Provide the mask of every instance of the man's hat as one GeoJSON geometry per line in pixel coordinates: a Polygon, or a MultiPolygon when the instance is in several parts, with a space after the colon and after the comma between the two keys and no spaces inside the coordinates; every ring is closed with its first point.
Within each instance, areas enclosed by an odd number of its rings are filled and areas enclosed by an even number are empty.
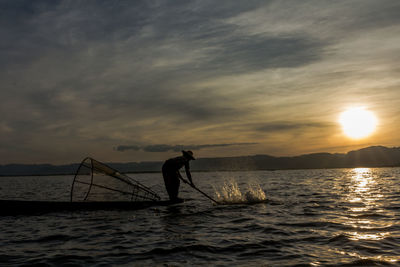
{"type": "Polygon", "coordinates": [[[194,160],[196,159],[193,157],[193,152],[189,150],[188,151],[182,150],[183,156],[189,159],[194,160]]]}

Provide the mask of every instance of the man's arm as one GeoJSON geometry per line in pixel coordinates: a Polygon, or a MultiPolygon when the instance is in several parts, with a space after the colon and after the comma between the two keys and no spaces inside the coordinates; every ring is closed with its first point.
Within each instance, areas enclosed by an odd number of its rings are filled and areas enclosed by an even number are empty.
{"type": "Polygon", "coordinates": [[[193,185],[193,183],[190,171],[189,164],[190,163],[186,163],[185,165],[185,169],[186,175],[192,185],[193,185]]]}

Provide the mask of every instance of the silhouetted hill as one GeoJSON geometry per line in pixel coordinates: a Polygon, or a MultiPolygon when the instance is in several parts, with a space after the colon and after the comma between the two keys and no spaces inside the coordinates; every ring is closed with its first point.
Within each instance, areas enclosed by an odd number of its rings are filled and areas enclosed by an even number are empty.
{"type": "MultiPolygon", "coordinates": [[[[266,155],[243,156],[235,157],[211,158],[200,158],[190,164],[193,171],[207,171],[230,170],[234,171],[241,170],[265,170],[288,169],[339,168],[368,167],[387,167],[400,166],[400,147],[389,148],[382,146],[372,146],[343,154],[319,153],[309,154],[291,157],[277,157],[266,155]]],[[[62,165],[57,166],[48,164],[29,165],[21,164],[0,165],[0,176],[44,175],[67,174],[74,174],[79,164],[75,163],[74,164],[62,165]]],[[[162,162],[132,162],[130,163],[109,163],[110,166],[122,172],[160,172],[162,164],[162,162]]]]}
{"type": "Polygon", "coordinates": [[[197,170],[264,170],[287,169],[304,169],[327,168],[342,168],[365,167],[387,167],[400,166],[400,148],[389,148],[381,146],[374,146],[355,151],[351,151],[345,154],[318,153],[289,157],[276,157],[265,155],[261,155],[242,157],[216,158],[202,158],[192,163],[192,169],[197,170]]]}

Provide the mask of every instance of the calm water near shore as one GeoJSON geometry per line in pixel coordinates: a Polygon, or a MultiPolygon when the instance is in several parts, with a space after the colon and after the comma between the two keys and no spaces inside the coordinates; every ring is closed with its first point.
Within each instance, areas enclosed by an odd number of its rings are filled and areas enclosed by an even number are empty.
{"type": "MultiPolygon", "coordinates": [[[[31,216],[10,216],[0,217],[1,232],[0,239],[0,266],[15,266],[41,264],[58,266],[67,264],[74,265],[106,266],[111,265],[140,266],[170,265],[179,266],[204,265],[221,266],[334,266],[340,265],[359,266],[398,266],[400,262],[400,168],[303,170],[193,173],[193,180],[202,190],[213,196],[236,203],[239,197],[244,203],[215,206],[206,198],[182,183],[180,196],[189,200],[184,203],[165,207],[155,207],[134,211],[61,212],[31,216]],[[252,196],[264,191],[268,202],[259,204],[245,203],[250,192],[252,196]]],[[[68,200],[72,176],[44,177],[0,177],[0,199],[49,200],[68,200]]],[[[130,175],[166,198],[161,173],[130,175]]]]}

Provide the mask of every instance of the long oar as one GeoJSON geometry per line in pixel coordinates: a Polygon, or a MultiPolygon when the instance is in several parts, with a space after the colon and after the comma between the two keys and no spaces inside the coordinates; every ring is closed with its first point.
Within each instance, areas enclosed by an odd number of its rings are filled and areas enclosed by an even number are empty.
{"type": "Polygon", "coordinates": [[[214,199],[199,189],[191,183],[190,183],[181,177],[179,178],[184,182],[188,184],[194,189],[201,193],[202,194],[206,197],[208,198],[217,204],[221,204],[214,199]]]}

